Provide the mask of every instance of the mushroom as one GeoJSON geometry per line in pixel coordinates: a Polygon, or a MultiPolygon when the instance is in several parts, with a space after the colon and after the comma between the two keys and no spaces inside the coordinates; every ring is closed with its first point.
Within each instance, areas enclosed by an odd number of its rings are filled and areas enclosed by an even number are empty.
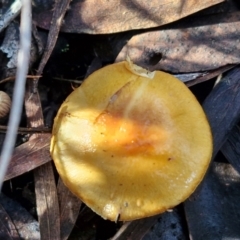
{"type": "Polygon", "coordinates": [[[61,106],[54,121],[50,152],[59,173],[66,186],[88,206],[94,211],[105,219],[115,221],[120,220],[127,221],[146,217],[161,213],[177,205],[187,199],[202,180],[210,162],[212,151],[212,140],[211,131],[206,117],[199,103],[189,89],[180,81],[170,74],[159,71],[150,72],[128,61],[124,61],[107,66],[95,72],[86,79],[81,86],[72,92],[61,106]]]}
{"type": "Polygon", "coordinates": [[[3,118],[7,116],[10,110],[11,104],[11,99],[8,94],[3,91],[0,91],[0,118],[3,118]]]}

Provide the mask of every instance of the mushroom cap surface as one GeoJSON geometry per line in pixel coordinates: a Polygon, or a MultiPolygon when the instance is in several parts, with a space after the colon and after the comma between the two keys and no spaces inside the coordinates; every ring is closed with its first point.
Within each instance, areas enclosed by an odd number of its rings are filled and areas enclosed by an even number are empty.
{"type": "Polygon", "coordinates": [[[67,98],[60,108],[54,122],[50,151],[58,171],[65,185],[89,207],[104,218],[114,221],[121,220],[128,221],[154,215],[162,212],[179,204],[191,195],[203,178],[211,159],[212,151],[212,137],[210,128],[203,110],[193,94],[183,83],[171,75],[160,71],[149,74],[145,69],[133,69],[137,65],[132,65],[128,62],[119,62],[105,67],[95,72],[86,79],[81,86],[73,91],[67,98]]]}

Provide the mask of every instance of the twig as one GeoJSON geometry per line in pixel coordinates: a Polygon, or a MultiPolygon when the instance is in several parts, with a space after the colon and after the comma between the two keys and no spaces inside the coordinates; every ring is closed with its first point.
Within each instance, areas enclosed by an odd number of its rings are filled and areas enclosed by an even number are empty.
{"type": "MultiPolygon", "coordinates": [[[[11,77],[10,77],[0,80],[0,84],[2,84],[6,82],[15,80],[16,78],[17,77],[13,76],[11,77]]],[[[28,79],[32,79],[39,78],[42,76],[28,75],[25,77],[28,79]]]]}
{"type": "Polygon", "coordinates": [[[20,27],[20,48],[18,53],[18,57],[16,78],[13,95],[13,102],[8,125],[8,129],[6,135],[3,145],[1,156],[0,167],[0,191],[2,186],[2,185],[10,160],[14,147],[15,143],[22,110],[22,106],[24,97],[25,86],[28,69],[30,55],[31,39],[31,27],[32,23],[31,18],[31,0],[22,0],[21,24],[20,27]]]}
{"type": "Polygon", "coordinates": [[[22,7],[22,1],[20,0],[15,0],[11,5],[8,10],[4,14],[0,16],[0,32],[7,27],[12,20],[19,15],[20,12],[22,7]]]}
{"type": "Polygon", "coordinates": [[[191,81],[189,81],[185,84],[189,87],[190,87],[199,83],[201,83],[214,78],[215,77],[216,77],[225,72],[231,69],[237,65],[235,64],[230,64],[232,65],[227,65],[219,68],[215,70],[209,72],[209,73],[197,78],[191,81]]]}
{"type": "Polygon", "coordinates": [[[79,80],[67,79],[54,77],[53,79],[60,81],[63,81],[70,82],[78,84],[82,84],[84,80],[79,80]]]}
{"type": "MultiPolygon", "coordinates": [[[[52,130],[53,129],[45,127],[29,128],[23,127],[19,127],[17,131],[18,134],[38,133],[50,133],[52,130]]],[[[7,126],[0,125],[0,132],[4,132],[5,133],[9,127],[7,126]]]]}
{"type": "MultiPolygon", "coordinates": [[[[71,1],[72,0],[65,0],[59,1],[61,0],[56,0],[54,6],[55,10],[53,13],[53,15],[49,32],[46,46],[37,71],[37,75],[41,75],[46,64],[55,46],[63,19],[66,12],[71,1]]],[[[39,78],[36,78],[34,82],[33,92],[36,93],[39,78]]]]}

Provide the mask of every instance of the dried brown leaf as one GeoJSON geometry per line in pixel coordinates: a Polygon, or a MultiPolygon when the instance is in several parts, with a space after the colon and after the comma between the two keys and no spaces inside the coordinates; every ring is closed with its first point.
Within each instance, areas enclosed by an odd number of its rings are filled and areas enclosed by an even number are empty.
{"type": "MultiPolygon", "coordinates": [[[[167,0],[162,0],[160,3],[159,0],[146,1],[142,0],[137,0],[133,1],[125,0],[120,1],[116,0],[107,1],[91,0],[85,1],[78,0],[73,1],[63,24],[61,30],[65,32],[86,33],[96,34],[120,32],[135,29],[142,29],[155,27],[175,21],[196,12],[224,1],[222,0],[203,0],[205,1],[197,0],[177,0],[173,1],[167,0]]],[[[51,21],[52,11],[51,10],[38,13],[35,13],[33,17],[39,26],[48,30],[51,21]]]]}
{"type": "MultiPolygon", "coordinates": [[[[37,206],[37,210],[39,219],[41,236],[42,239],[60,239],[60,216],[58,199],[56,186],[54,176],[53,169],[51,163],[47,163],[34,171],[35,189],[36,198],[37,206]]],[[[37,73],[40,76],[51,54],[57,40],[58,35],[62,21],[68,7],[70,0],[66,0],[62,1],[58,0],[55,3],[55,7],[53,13],[50,26],[50,30],[48,38],[46,47],[38,68],[37,73]]],[[[28,118],[28,122],[29,126],[34,127],[43,127],[44,125],[43,115],[39,96],[37,88],[38,79],[34,80],[36,81],[29,82],[26,94],[25,100],[26,114],[28,118]]],[[[32,139],[41,136],[36,134],[32,136],[32,139]]]]}
{"type": "Polygon", "coordinates": [[[143,33],[134,36],[125,46],[119,54],[116,61],[120,61],[125,60],[127,55],[137,64],[151,70],[161,69],[167,71],[178,73],[179,72],[197,72],[215,69],[228,64],[235,64],[240,62],[240,55],[238,54],[240,50],[240,43],[239,39],[240,29],[240,16],[239,12],[232,12],[234,13],[222,14],[218,14],[201,17],[196,17],[190,20],[178,24],[172,25],[172,28],[143,33]]]}
{"type": "Polygon", "coordinates": [[[27,172],[28,172],[44,164],[47,162],[51,161],[51,158],[49,152],[50,139],[51,135],[49,134],[42,134],[42,135],[34,139],[32,139],[16,148],[15,149],[13,153],[9,167],[4,180],[8,180],[15,177],[27,172]]]}
{"type": "MultiPolygon", "coordinates": [[[[215,163],[211,165],[209,172],[198,188],[185,203],[185,211],[190,233],[193,239],[225,239],[233,237],[238,238],[240,235],[239,227],[240,223],[239,218],[240,210],[239,206],[240,196],[239,192],[240,182],[240,176],[229,164],[215,163]]],[[[239,80],[240,74],[240,67],[238,66],[234,69],[229,71],[213,89],[205,101],[203,107],[210,123],[213,135],[214,150],[213,157],[215,157],[217,153],[226,141],[233,128],[240,120],[240,84],[239,80]]]]}
{"type": "Polygon", "coordinates": [[[240,201],[240,175],[233,168],[230,164],[222,163],[215,163],[210,166],[209,173],[206,177],[200,189],[185,202],[185,207],[186,217],[190,235],[194,240],[211,239],[240,239],[240,217],[239,219],[240,211],[239,203],[240,201]]]}
{"type": "Polygon", "coordinates": [[[203,108],[207,116],[212,131],[213,137],[213,144],[214,146],[213,157],[215,157],[217,153],[226,141],[230,134],[233,127],[239,122],[240,118],[240,80],[239,82],[240,74],[240,66],[238,66],[233,69],[229,71],[213,89],[205,100],[203,104],[203,108]]]}
{"type": "Polygon", "coordinates": [[[56,239],[56,240],[60,239],[60,225],[59,208],[54,176],[52,165],[51,161],[40,167],[34,171],[35,189],[37,205],[37,211],[39,219],[40,229],[41,235],[41,239],[50,239],[48,240],[56,239]]]}
{"type": "MultiPolygon", "coordinates": [[[[41,239],[60,239],[60,220],[59,207],[57,193],[52,164],[51,162],[43,165],[38,168],[34,170],[35,191],[37,207],[37,211],[39,220],[40,227],[41,239]]],[[[34,85],[33,81],[29,81],[28,84],[25,96],[25,105],[28,124],[31,127],[43,127],[44,125],[43,116],[42,111],[41,104],[38,92],[32,93],[33,85],[34,85]]],[[[30,138],[30,140],[39,138],[43,134],[33,134],[30,138]]]]}
{"type": "Polygon", "coordinates": [[[240,128],[237,124],[231,131],[231,133],[227,140],[224,144],[221,149],[221,151],[226,158],[238,172],[240,175],[240,147],[239,149],[240,143],[240,128]]]}
{"type": "Polygon", "coordinates": [[[61,236],[61,240],[67,240],[74,226],[76,221],[79,214],[79,211],[82,203],[80,199],[79,199],[69,191],[67,187],[64,185],[61,179],[59,179],[57,187],[59,203],[60,213],[61,236]]]}

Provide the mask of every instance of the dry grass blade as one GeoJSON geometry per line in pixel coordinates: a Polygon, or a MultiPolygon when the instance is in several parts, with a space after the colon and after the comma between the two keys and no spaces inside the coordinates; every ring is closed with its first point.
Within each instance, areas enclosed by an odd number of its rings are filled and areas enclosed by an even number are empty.
{"type": "MultiPolygon", "coordinates": [[[[70,1],[71,0],[64,0],[62,1],[58,0],[56,1],[55,2],[53,16],[52,16],[50,28],[48,36],[47,44],[43,55],[37,71],[37,75],[41,75],[44,68],[53,50],[56,43],[62,22],[65,14],[68,8],[70,1]]],[[[36,79],[35,82],[34,91],[36,91],[36,89],[38,81],[36,79]]]]}
{"type": "Polygon", "coordinates": [[[79,211],[82,203],[81,200],[71,193],[68,189],[63,183],[61,179],[59,179],[57,187],[58,193],[59,205],[60,211],[60,215],[61,235],[61,240],[67,240],[74,226],[76,221],[79,214],[79,211]]]}
{"type": "Polygon", "coordinates": [[[54,185],[55,181],[52,166],[51,168],[51,163],[47,163],[39,168],[35,172],[34,170],[35,189],[37,204],[37,210],[39,218],[40,229],[41,235],[41,239],[56,240],[60,239],[60,227],[59,208],[57,195],[56,186],[54,185]]]}
{"type": "Polygon", "coordinates": [[[30,171],[52,160],[51,159],[49,152],[49,150],[50,134],[45,134],[38,138],[32,139],[16,148],[15,149],[9,165],[8,170],[5,176],[5,181],[30,171]]]}
{"type": "MultiPolygon", "coordinates": [[[[54,177],[53,168],[51,162],[36,169],[34,172],[35,190],[37,206],[37,211],[40,225],[41,239],[60,239],[60,225],[59,208],[57,194],[56,186],[54,177]]],[[[40,99],[38,92],[32,94],[31,89],[33,89],[33,82],[29,80],[28,87],[26,93],[25,100],[26,114],[28,119],[28,123],[30,127],[43,127],[43,117],[40,99]]],[[[44,134],[35,134],[30,137],[30,140],[38,139],[44,136],[44,134]]]]}
{"type": "Polygon", "coordinates": [[[22,0],[22,6],[23,4],[21,17],[20,36],[20,47],[18,55],[17,71],[15,84],[14,89],[12,105],[8,126],[9,126],[3,146],[3,149],[1,154],[0,169],[0,191],[1,189],[2,183],[7,170],[8,166],[14,146],[16,138],[18,125],[19,125],[22,109],[22,105],[24,97],[24,93],[25,87],[26,77],[28,70],[28,66],[30,53],[31,39],[31,2],[28,0],[22,0]]]}
{"type": "MultiPolygon", "coordinates": [[[[41,235],[41,239],[60,239],[60,223],[59,208],[56,187],[51,163],[49,163],[35,170],[34,174],[35,182],[35,189],[37,205],[37,209],[39,218],[41,235]]],[[[46,48],[40,63],[36,74],[40,76],[51,54],[56,42],[63,17],[68,7],[70,0],[66,0],[64,1],[56,1],[55,5],[55,9],[50,30],[49,34],[46,48]]],[[[43,127],[44,125],[40,99],[38,94],[37,87],[38,79],[34,83],[29,81],[28,90],[25,99],[26,113],[28,118],[28,122],[31,127],[43,127]]],[[[35,134],[31,137],[34,138],[40,136],[35,134]]]]}

